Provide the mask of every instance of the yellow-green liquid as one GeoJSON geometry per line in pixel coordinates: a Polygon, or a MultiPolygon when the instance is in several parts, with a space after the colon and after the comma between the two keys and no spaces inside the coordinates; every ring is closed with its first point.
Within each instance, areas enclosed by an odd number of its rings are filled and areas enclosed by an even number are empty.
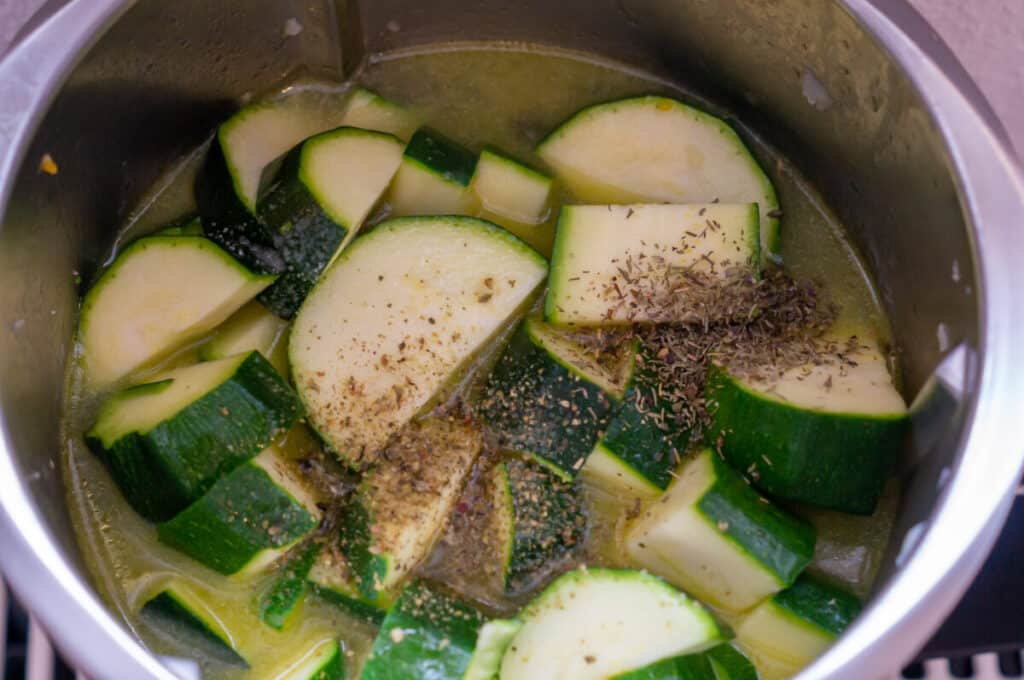
{"type": "MultiPolygon", "coordinates": [[[[216,603],[215,609],[251,664],[248,671],[203,660],[204,678],[281,678],[285,657],[323,638],[343,640],[352,677],[373,639],[374,629],[335,609],[310,597],[281,633],[259,622],[254,593],[267,586],[274,573],[246,580],[220,576],[157,542],[155,528],[132,512],[96,457],[86,449],[81,436],[95,418],[98,396],[87,392],[71,361],[63,432],[68,500],[82,551],[101,596],[156,653],[188,657],[191,651],[138,616],[138,608],[168,576],[184,578],[216,603]]],[[[677,86],[613,64],[593,60],[577,54],[524,47],[467,44],[378,55],[367,63],[353,80],[419,112],[429,125],[476,151],[488,143],[539,166],[532,150],[538,141],[572,113],[590,104],[637,94],[667,93],[704,106],[703,102],[677,86]]],[[[861,262],[845,238],[842,227],[803,177],[750,129],[740,131],[773,180],[785,211],[782,242],[786,268],[794,278],[814,280],[841,309],[839,323],[885,342],[888,338],[887,324],[861,262]]],[[[857,518],[824,511],[806,511],[820,532],[813,569],[842,583],[861,596],[868,594],[888,537],[897,498],[893,484],[873,518],[857,518]]],[[[203,155],[197,150],[155,187],[128,224],[118,244],[149,232],[192,208],[191,181],[203,155]]],[[[607,505],[592,491],[594,512],[588,553],[596,563],[623,564],[615,533],[623,518],[600,510],[607,505]]],[[[321,112],[327,124],[341,112],[348,85],[304,84],[278,93],[298,105],[321,112]]],[[[554,215],[544,224],[519,229],[521,235],[542,252],[550,248],[554,229],[554,215]]],[[[281,446],[288,454],[298,456],[316,443],[299,428],[281,446]]],[[[168,360],[171,364],[189,362],[196,358],[193,347],[168,360]]],[[[789,671],[764,666],[765,677],[782,677],[789,671]]],[[[431,560],[433,576],[444,555],[431,560]]]]}

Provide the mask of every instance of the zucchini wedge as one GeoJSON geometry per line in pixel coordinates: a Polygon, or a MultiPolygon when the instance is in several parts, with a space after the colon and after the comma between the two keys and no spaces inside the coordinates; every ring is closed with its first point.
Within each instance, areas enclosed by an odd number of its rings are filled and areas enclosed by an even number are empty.
{"type": "Polygon", "coordinates": [[[252,301],[240,309],[226,321],[216,329],[211,339],[199,348],[199,358],[203,361],[217,360],[256,350],[267,359],[281,375],[285,376],[289,374],[287,362],[287,334],[288,322],[278,317],[257,301],[252,301]]]}
{"type": "Polygon", "coordinates": [[[344,463],[357,467],[374,462],[389,438],[422,409],[459,369],[523,307],[546,275],[546,263],[535,251],[495,225],[474,218],[445,216],[395,219],[381,224],[347,248],[309,296],[294,322],[289,348],[293,379],[309,414],[309,421],[344,463]]]}
{"type": "Polygon", "coordinates": [[[173,518],[156,526],[159,540],[220,573],[227,575],[255,573],[263,569],[312,532],[319,523],[320,514],[315,501],[290,463],[272,447],[253,459],[238,466],[215,483],[205,495],[173,518]]]}
{"type": "Polygon", "coordinates": [[[565,573],[551,584],[520,613],[523,625],[511,642],[501,664],[500,680],[540,680],[570,678],[577,680],[602,680],[642,668],[663,659],[700,652],[723,641],[723,633],[714,619],[702,606],[654,576],[640,571],[600,569],[582,569],[565,573]]]}
{"type": "Polygon", "coordinates": [[[717,680],[759,680],[759,673],[754,664],[731,644],[722,644],[704,653],[709,658],[717,680]]]}
{"type": "Polygon", "coordinates": [[[764,261],[780,261],[779,204],[774,187],[747,147],[728,123],[673,99],[659,96],[643,96],[595,105],[582,110],[566,121],[541,142],[536,151],[579,200],[594,203],[758,203],[761,219],[761,255],[764,261]]]}
{"type": "Polygon", "coordinates": [[[737,641],[756,655],[764,655],[789,667],[795,671],[807,665],[824,652],[858,615],[862,606],[859,599],[841,590],[804,575],[790,588],[778,594],[752,611],[737,627],[737,641]]]}
{"type": "Polygon", "coordinates": [[[325,268],[354,237],[391,182],[402,158],[403,143],[393,136],[379,132],[343,127],[311,137],[285,156],[275,180],[267,188],[258,205],[258,218],[269,230],[271,246],[285,267],[279,278],[260,295],[260,301],[282,318],[292,318],[325,268]]]}
{"type": "Polygon", "coordinates": [[[416,115],[404,107],[389,100],[368,89],[360,87],[353,91],[347,101],[340,125],[388,133],[404,141],[409,140],[421,124],[416,115]]]}
{"type": "Polygon", "coordinates": [[[637,670],[614,676],[614,680],[759,680],[759,675],[753,664],[730,644],[720,644],[705,652],[666,659],[637,670]]]}
{"type": "Polygon", "coordinates": [[[498,361],[485,386],[479,407],[482,418],[497,436],[498,442],[504,449],[530,455],[566,480],[572,480],[582,467],[623,396],[632,365],[634,351],[623,351],[620,356],[609,356],[599,360],[569,336],[532,317],[525,320],[498,361]]]}
{"type": "Polygon", "coordinates": [[[430,678],[434,680],[489,680],[495,677],[503,650],[519,627],[518,622],[501,620],[490,622],[477,610],[427,585],[420,580],[408,586],[384,620],[360,676],[361,680],[391,680],[399,678],[430,678]]]}
{"type": "Polygon", "coordinates": [[[816,533],[809,523],[787,513],[764,499],[710,450],[706,449],[680,469],[678,478],[658,501],[651,504],[626,531],[626,551],[632,560],[713,606],[730,611],[744,611],[792,584],[813,557],[816,533]]]}
{"type": "Polygon", "coordinates": [[[504,222],[510,223],[508,228],[518,225],[536,225],[544,222],[548,215],[553,184],[552,178],[491,148],[486,148],[480,154],[470,186],[479,199],[485,216],[493,216],[496,222],[505,226],[504,222]]]}
{"type": "Polygon", "coordinates": [[[840,511],[866,515],[872,513],[902,447],[909,420],[905,402],[893,384],[884,355],[875,348],[855,338],[825,343],[819,361],[780,372],[766,367],[747,377],[720,365],[710,367],[706,390],[713,422],[708,432],[708,441],[722,440],[721,450],[726,459],[765,492],[778,497],[840,511]]]}
{"type": "Polygon", "coordinates": [[[169,579],[158,592],[144,603],[140,612],[141,616],[151,622],[163,632],[186,643],[197,651],[224,663],[248,667],[248,663],[239,651],[239,643],[235,636],[225,625],[221,616],[211,604],[212,599],[200,593],[182,579],[169,579]]]}
{"type": "Polygon", "coordinates": [[[375,601],[367,601],[360,593],[350,566],[340,550],[336,548],[329,549],[325,548],[317,558],[308,575],[308,584],[313,594],[356,618],[379,626],[382,621],[391,602],[375,601]]]}
{"type": "Polygon", "coordinates": [[[104,461],[129,503],[139,514],[153,521],[167,520],[201,497],[219,478],[269,446],[276,436],[291,427],[302,414],[301,404],[289,386],[258,352],[252,352],[170,371],[158,381],[128,388],[111,396],[101,408],[97,421],[86,434],[86,445],[104,461]]]}
{"type": "Polygon", "coordinates": [[[302,647],[297,650],[289,649],[285,651],[284,660],[280,665],[258,676],[267,680],[345,680],[346,676],[345,654],[341,645],[336,638],[320,639],[308,646],[302,647]]]}
{"type": "Polygon", "coordinates": [[[413,135],[406,148],[398,171],[393,182],[389,196],[392,214],[397,216],[426,215],[475,214],[475,197],[469,188],[476,166],[477,159],[475,155],[449,139],[432,130],[422,128],[413,135]]]}
{"type": "Polygon", "coordinates": [[[296,553],[290,556],[265,590],[258,595],[257,602],[260,618],[267,625],[277,630],[282,630],[297,610],[309,590],[309,575],[323,548],[319,543],[311,542],[298,548],[296,553]]]}
{"type": "Polygon", "coordinates": [[[545,321],[561,326],[610,326],[637,323],[670,323],[699,321],[708,315],[708,291],[716,281],[730,276],[755,274],[759,268],[758,213],[756,204],[686,205],[572,205],[563,207],[558,221],[545,306],[545,321]]]}
{"type": "Polygon", "coordinates": [[[353,498],[349,501],[341,526],[341,548],[351,568],[361,599],[387,606],[406,577],[425,559],[444,532],[483,445],[481,433],[472,425],[446,418],[433,418],[411,424],[401,432],[384,452],[377,464],[366,473],[353,498]]]}
{"type": "Polygon", "coordinates": [[[172,351],[202,336],[220,324],[274,281],[274,277],[253,274],[210,240],[195,236],[154,236],[140,239],[126,247],[92,287],[83,300],[79,335],[86,378],[95,387],[107,386],[167,355],[172,351]]]}

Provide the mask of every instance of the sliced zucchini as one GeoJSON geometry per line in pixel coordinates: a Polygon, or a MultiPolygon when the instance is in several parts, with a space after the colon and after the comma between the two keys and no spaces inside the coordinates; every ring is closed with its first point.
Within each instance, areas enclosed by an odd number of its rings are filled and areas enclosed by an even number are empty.
{"type": "Polygon", "coordinates": [[[426,558],[447,527],[451,514],[468,479],[482,446],[481,433],[471,425],[444,418],[435,418],[410,425],[398,435],[375,466],[364,477],[342,520],[341,548],[351,566],[360,595],[365,600],[372,603],[386,603],[393,600],[397,589],[408,575],[426,558]]]}
{"type": "Polygon", "coordinates": [[[567,678],[578,680],[600,680],[642,668],[663,659],[702,651],[721,642],[723,635],[713,617],[698,604],[654,576],[637,570],[581,569],[563,574],[522,611],[523,626],[512,640],[501,664],[500,680],[536,680],[567,678]]]}
{"type": "Polygon", "coordinates": [[[281,630],[296,611],[308,592],[309,574],[320,555],[323,546],[311,540],[287,560],[266,589],[259,594],[258,607],[261,620],[266,624],[277,630],[281,630]]]}
{"type": "Polygon", "coordinates": [[[309,412],[309,421],[344,462],[357,466],[374,461],[388,439],[416,414],[459,369],[524,306],[547,272],[543,259],[515,237],[487,222],[467,217],[421,217],[391,220],[380,225],[347,248],[309,296],[294,323],[289,350],[294,381],[309,412]]]}
{"type": "Polygon", "coordinates": [[[341,645],[336,638],[318,640],[311,645],[299,648],[297,654],[291,649],[287,649],[282,663],[276,667],[254,676],[268,680],[345,680],[346,676],[345,656],[341,645]]]}
{"type": "Polygon", "coordinates": [[[151,236],[203,236],[202,226],[199,217],[192,215],[188,215],[166,226],[153,234],[151,236]]]}
{"type": "Polygon", "coordinates": [[[397,138],[384,133],[344,127],[311,137],[284,157],[279,174],[258,204],[259,219],[270,230],[272,247],[286,267],[276,282],[261,294],[260,300],[275,313],[285,319],[293,316],[326,267],[351,240],[389,185],[401,161],[403,145],[397,138]]]}
{"type": "Polygon", "coordinates": [[[308,581],[313,593],[322,600],[331,603],[351,615],[374,624],[380,624],[384,617],[390,602],[368,601],[361,596],[348,561],[338,549],[325,549],[318,557],[309,574],[308,581]]]}
{"type": "Polygon", "coordinates": [[[506,220],[514,224],[536,225],[545,221],[550,207],[549,203],[554,181],[550,177],[514,160],[494,149],[488,148],[482,151],[477,162],[471,185],[485,212],[494,216],[500,222],[506,220]]]}
{"type": "Polygon", "coordinates": [[[908,416],[905,403],[893,384],[883,353],[853,337],[848,340],[826,343],[817,361],[781,372],[762,366],[751,376],[716,365],[710,368],[706,390],[713,421],[708,442],[721,437],[723,455],[736,468],[744,471],[757,487],[774,496],[851,513],[870,514],[875,507],[907,433],[908,416]]]}
{"type": "Polygon", "coordinates": [[[558,222],[545,307],[546,321],[562,326],[600,326],[655,322],[689,322],[706,318],[708,283],[742,272],[755,271],[758,263],[758,214],[756,204],[687,205],[572,205],[563,207],[558,222]]]}
{"type": "Polygon", "coordinates": [[[160,630],[185,643],[202,654],[228,664],[249,666],[240,652],[237,638],[226,626],[208,597],[202,595],[182,579],[169,579],[161,588],[157,594],[146,601],[141,609],[141,616],[156,625],[160,630]]]}
{"type": "Polygon", "coordinates": [[[263,569],[312,532],[319,522],[320,514],[315,501],[290,463],[275,448],[269,448],[255,458],[240,465],[216,482],[205,495],[173,518],[156,526],[159,540],[213,569],[225,575],[254,573],[263,569]]]}
{"type": "Polygon", "coordinates": [[[79,336],[86,377],[96,387],[106,386],[149,364],[210,331],[274,281],[274,276],[257,276],[239,264],[218,246],[204,238],[191,236],[142,238],[125,248],[83,299],[79,336]]]}
{"type": "Polygon", "coordinates": [[[861,603],[857,598],[837,588],[828,585],[803,575],[794,585],[753,610],[737,627],[737,641],[756,655],[763,655],[796,669],[806,666],[828,648],[861,611],[861,603]]]}
{"type": "Polygon", "coordinates": [[[498,361],[486,384],[479,407],[482,417],[498,437],[499,443],[503,448],[531,455],[568,481],[580,470],[623,395],[632,366],[633,351],[597,359],[569,336],[531,317],[522,324],[498,361]]]}
{"type": "Polygon", "coordinates": [[[717,680],[713,667],[706,653],[692,654],[665,659],[639,669],[620,674],[614,676],[612,680],[717,680]]]}
{"type": "Polygon", "coordinates": [[[171,371],[156,382],[132,387],[112,395],[102,407],[95,425],[86,434],[86,443],[106,464],[131,506],[144,517],[156,521],[167,520],[201,497],[219,478],[267,447],[277,435],[288,429],[302,414],[301,404],[289,386],[259,353],[252,352],[171,371]]]}
{"type": "Polygon", "coordinates": [[[715,674],[715,680],[759,680],[759,673],[754,664],[731,644],[722,644],[704,653],[709,659],[715,674]]]}
{"type": "Polygon", "coordinates": [[[735,131],[724,121],[673,99],[646,95],[588,107],[565,122],[542,141],[537,150],[542,159],[550,165],[579,200],[596,203],[632,203],[653,202],[688,203],[758,203],[761,217],[761,255],[764,260],[780,260],[780,247],[778,214],[779,204],[774,187],[735,131]]]}
{"type": "Polygon", "coordinates": [[[349,97],[340,125],[388,133],[402,140],[409,140],[420,124],[418,117],[407,109],[365,88],[357,88],[349,97]]]}
{"type": "MultiPolygon", "coordinates": [[[[390,680],[400,678],[430,678],[434,680],[463,680],[473,664],[477,643],[486,619],[482,614],[470,606],[418,581],[409,585],[385,618],[361,673],[360,680],[390,680]]],[[[476,664],[478,668],[487,661],[484,656],[493,658],[494,647],[501,644],[501,635],[495,636],[491,631],[488,649],[482,651],[476,664]]]]}
{"type": "Polygon", "coordinates": [[[496,494],[491,506],[496,514],[496,528],[502,538],[501,545],[502,580],[506,590],[516,592],[534,587],[538,579],[560,566],[567,555],[580,546],[585,529],[586,519],[578,489],[547,468],[528,458],[513,457],[494,467],[495,480],[491,487],[496,494]]]}
{"type": "Polygon", "coordinates": [[[469,188],[475,169],[477,160],[475,155],[435,131],[424,128],[414,134],[405,150],[400,167],[395,177],[389,196],[389,200],[393,215],[426,215],[471,214],[475,212],[475,198],[469,188]]]}
{"type": "Polygon", "coordinates": [[[517,619],[496,619],[487,622],[480,629],[476,641],[476,645],[462,679],[467,680],[495,680],[498,676],[502,659],[514,637],[522,626],[522,622],[517,619]]]}
{"type": "Polygon", "coordinates": [[[671,482],[675,470],[690,447],[691,432],[677,422],[672,400],[666,397],[656,370],[657,356],[642,347],[637,347],[634,369],[621,406],[609,423],[603,436],[587,459],[582,471],[587,481],[628,503],[636,499],[649,500],[660,494],[671,482]]]}
{"type": "Polygon", "coordinates": [[[678,477],[659,501],[651,504],[627,531],[626,550],[632,560],[711,605],[730,611],[744,611],[792,584],[813,557],[816,533],[810,524],[787,513],[764,499],[710,450],[706,449],[681,467],[678,477]]]}
{"type": "Polygon", "coordinates": [[[252,301],[240,309],[218,328],[211,339],[199,349],[200,360],[208,361],[221,359],[252,351],[258,351],[283,375],[289,375],[287,363],[287,334],[288,322],[278,317],[258,302],[252,301]]]}

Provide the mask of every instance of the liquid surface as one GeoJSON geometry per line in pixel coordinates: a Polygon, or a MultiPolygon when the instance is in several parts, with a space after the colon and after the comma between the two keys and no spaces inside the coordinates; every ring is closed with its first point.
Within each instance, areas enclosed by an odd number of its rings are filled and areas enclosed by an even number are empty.
{"type": "MultiPolygon", "coordinates": [[[[71,511],[83,553],[100,594],[156,653],[186,657],[190,651],[137,615],[138,608],[166,577],[186,578],[197,590],[214,594],[225,625],[247,637],[239,644],[253,651],[248,662],[263,673],[249,672],[207,660],[203,664],[204,678],[278,677],[279,652],[330,637],[341,637],[353,669],[369,647],[376,630],[311,597],[282,633],[260,623],[253,595],[254,582],[222,577],[157,542],[155,528],[132,512],[98,460],[84,445],[82,435],[95,418],[99,395],[85,393],[73,362],[68,382],[64,429],[66,478],[71,511]]],[[[428,124],[475,151],[490,143],[534,164],[540,163],[531,151],[541,138],[578,109],[594,103],[639,94],[666,93],[720,114],[713,106],[672,85],[610,64],[592,61],[570,53],[467,45],[376,56],[355,76],[356,81],[419,112],[428,124]]],[[[842,227],[809,185],[788,162],[760,140],[755,133],[732,120],[774,181],[783,207],[783,253],[787,270],[796,279],[811,279],[841,309],[838,323],[887,341],[887,325],[861,263],[843,235],[842,227]]],[[[897,498],[893,484],[873,518],[856,518],[820,510],[802,511],[820,531],[813,569],[843,584],[860,596],[868,594],[890,531],[897,498]]],[[[131,220],[118,244],[148,233],[192,208],[191,184],[203,150],[196,151],[158,183],[131,220]]],[[[621,564],[618,537],[625,517],[607,510],[609,501],[590,489],[591,529],[586,550],[590,563],[621,564]]],[[[303,86],[284,91],[298,105],[315,108],[329,121],[341,112],[346,86],[303,86]]],[[[544,253],[550,249],[554,228],[554,215],[522,236],[544,253]]],[[[318,444],[300,427],[280,443],[285,453],[297,457],[318,444]]],[[[469,588],[491,609],[506,611],[514,604],[489,594],[485,583],[469,588]]],[[[443,579],[446,557],[442,549],[423,568],[443,579]]],[[[186,348],[163,366],[193,362],[196,348],[186,348]]],[[[256,578],[257,591],[267,585],[274,573],[256,578]]],[[[787,670],[765,668],[766,677],[783,677],[787,670]]],[[[481,362],[493,359],[493,350],[481,353],[481,362]]],[[[462,390],[473,382],[467,378],[457,387],[462,390]]]]}

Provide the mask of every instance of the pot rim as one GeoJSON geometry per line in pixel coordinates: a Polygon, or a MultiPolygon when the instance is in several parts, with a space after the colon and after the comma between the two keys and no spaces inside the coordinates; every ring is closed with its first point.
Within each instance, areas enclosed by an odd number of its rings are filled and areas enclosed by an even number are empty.
{"type": "MultiPolygon", "coordinates": [[[[1024,462],[1024,446],[1008,455],[1000,451],[1005,442],[1024,441],[1024,422],[1015,411],[1014,398],[1024,384],[1024,350],[1014,347],[1014,337],[1024,337],[1024,296],[1014,295],[1011,273],[1024,258],[1024,239],[1017,238],[1016,225],[1024,223],[1024,178],[1009,149],[1007,137],[984,98],[948,49],[906,0],[836,0],[900,65],[927,106],[928,115],[945,140],[948,168],[956,178],[976,265],[975,287],[981,303],[980,336],[974,364],[978,388],[969,405],[971,415],[963,432],[954,475],[944,487],[926,527],[910,532],[917,545],[904,545],[910,557],[874,598],[854,625],[823,656],[799,675],[799,680],[877,677],[893,673],[892,663],[907,661],[953,608],[988,555],[1008,512],[1024,462]]],[[[0,427],[0,546],[0,564],[13,589],[54,637],[57,647],[84,672],[95,677],[176,678],[102,604],[91,586],[68,565],[17,475],[6,428],[0,427]]],[[[0,62],[0,175],[0,215],[5,214],[13,184],[36,129],[74,65],[135,0],[60,0],[47,6],[49,16],[36,17],[35,26],[0,62]]]]}

